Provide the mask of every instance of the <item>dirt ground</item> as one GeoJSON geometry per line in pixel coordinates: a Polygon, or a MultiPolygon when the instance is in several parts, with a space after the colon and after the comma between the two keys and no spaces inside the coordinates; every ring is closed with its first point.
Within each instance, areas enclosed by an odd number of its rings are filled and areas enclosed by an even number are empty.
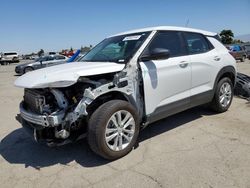
{"type": "MultiPolygon", "coordinates": [[[[201,106],[165,119],[150,126],[141,132],[139,139],[139,146],[128,155],[116,161],[110,162],[103,159],[91,152],[85,140],[57,148],[50,148],[34,143],[21,127],[15,116],[19,113],[18,107],[23,95],[23,90],[14,87],[13,82],[17,78],[14,73],[14,65],[0,66],[0,179],[0,188],[31,187],[106,187],[178,187],[189,188],[187,187],[228,188],[235,187],[250,188],[250,104],[245,100],[235,97],[231,107],[228,112],[221,114],[215,114],[201,106]]],[[[250,75],[250,61],[237,64],[239,71],[250,75]]]]}

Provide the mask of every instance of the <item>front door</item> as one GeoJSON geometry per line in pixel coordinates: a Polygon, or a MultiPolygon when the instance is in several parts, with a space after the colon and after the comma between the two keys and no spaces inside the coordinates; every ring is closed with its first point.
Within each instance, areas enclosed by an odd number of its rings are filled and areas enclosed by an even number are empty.
{"type": "Polygon", "coordinates": [[[164,114],[167,116],[169,111],[171,114],[171,108],[173,113],[179,110],[177,108],[187,107],[190,102],[191,76],[191,69],[189,57],[187,54],[184,42],[181,33],[176,31],[158,31],[150,43],[146,48],[143,53],[149,53],[155,48],[161,48],[168,49],[170,53],[170,57],[168,59],[160,60],[156,60],[141,62],[140,63],[143,79],[146,115],[155,114],[161,114],[161,119],[164,114]],[[167,112],[163,112],[166,110],[167,112]]]}

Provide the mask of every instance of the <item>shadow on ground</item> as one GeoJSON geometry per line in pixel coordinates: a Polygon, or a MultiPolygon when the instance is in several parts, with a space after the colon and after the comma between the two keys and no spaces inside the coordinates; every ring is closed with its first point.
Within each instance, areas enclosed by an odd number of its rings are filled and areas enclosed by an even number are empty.
{"type": "MultiPolygon", "coordinates": [[[[109,162],[94,154],[90,149],[85,139],[76,143],[54,148],[50,148],[44,145],[37,144],[28,136],[23,128],[18,128],[20,129],[15,130],[2,139],[0,143],[0,155],[7,161],[12,164],[24,164],[26,168],[30,166],[38,169],[50,166],[57,164],[62,164],[67,165],[70,161],[75,161],[79,164],[85,167],[91,167],[103,165],[109,162]]],[[[161,134],[165,132],[195,120],[203,116],[212,115],[211,111],[208,110],[201,107],[199,107],[178,114],[162,120],[149,126],[141,131],[137,147],[145,140],[161,134]]]]}

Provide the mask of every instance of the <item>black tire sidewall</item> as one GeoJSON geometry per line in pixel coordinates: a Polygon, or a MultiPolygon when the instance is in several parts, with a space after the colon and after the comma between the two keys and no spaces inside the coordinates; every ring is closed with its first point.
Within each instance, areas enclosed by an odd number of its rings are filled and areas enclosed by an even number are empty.
{"type": "Polygon", "coordinates": [[[34,70],[32,67],[27,67],[24,69],[24,73],[30,72],[34,70]],[[27,70],[28,70],[28,71],[27,72],[27,70]]]}
{"type": "Polygon", "coordinates": [[[215,102],[214,100],[217,109],[216,110],[216,111],[223,112],[227,111],[231,104],[233,99],[234,91],[232,82],[229,78],[225,77],[226,78],[222,78],[218,83],[216,88],[215,97],[215,102]],[[225,107],[222,106],[220,102],[219,97],[221,86],[225,83],[229,83],[231,87],[231,99],[229,104],[225,107]]]}
{"type": "MultiPolygon", "coordinates": [[[[139,121],[138,114],[134,107],[129,103],[125,101],[119,100],[113,100],[106,103],[105,103],[98,108],[92,115],[89,121],[89,127],[88,140],[91,139],[96,139],[96,143],[97,145],[98,146],[93,149],[96,150],[96,149],[99,151],[94,151],[103,157],[107,159],[117,159],[124,156],[131,151],[137,140],[139,132],[139,121]],[[120,110],[125,110],[131,113],[135,121],[135,132],[131,142],[130,143],[124,150],[118,151],[114,151],[109,148],[106,143],[105,138],[105,134],[106,126],[110,118],[110,117],[116,112],[120,110]],[[95,130],[95,132],[92,131],[95,130]]],[[[91,144],[91,142],[88,143],[91,144]]]]}

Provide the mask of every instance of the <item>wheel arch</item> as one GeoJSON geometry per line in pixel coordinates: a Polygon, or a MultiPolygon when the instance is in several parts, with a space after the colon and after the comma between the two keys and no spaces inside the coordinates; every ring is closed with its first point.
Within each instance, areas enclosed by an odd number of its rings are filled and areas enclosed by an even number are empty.
{"type": "Polygon", "coordinates": [[[135,101],[132,95],[128,95],[122,92],[118,91],[110,91],[110,92],[103,94],[99,96],[87,106],[87,111],[90,117],[96,109],[103,104],[111,100],[113,100],[117,99],[129,102],[137,111],[137,106],[135,101]]]}
{"type": "Polygon", "coordinates": [[[226,77],[230,78],[233,84],[233,86],[235,86],[236,80],[236,71],[234,67],[232,66],[225,66],[227,67],[223,67],[219,72],[217,75],[214,85],[213,90],[215,90],[216,86],[221,79],[225,77],[226,77]]]}
{"type": "Polygon", "coordinates": [[[23,68],[23,73],[26,73],[27,68],[28,69],[32,69],[32,71],[35,70],[34,67],[31,66],[27,66],[23,68]]]}

